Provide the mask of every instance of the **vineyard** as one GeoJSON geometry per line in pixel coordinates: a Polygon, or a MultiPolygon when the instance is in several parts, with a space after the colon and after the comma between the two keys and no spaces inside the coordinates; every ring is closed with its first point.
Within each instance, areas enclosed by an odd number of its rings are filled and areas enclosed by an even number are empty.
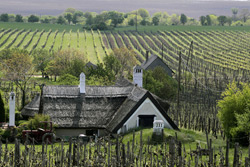
{"type": "Polygon", "coordinates": [[[170,68],[174,71],[176,76],[178,75],[179,60],[181,54],[181,80],[183,87],[180,97],[180,104],[179,108],[174,101],[169,112],[169,116],[178,120],[180,127],[197,130],[214,134],[215,136],[219,134],[223,136],[223,132],[220,127],[217,117],[217,110],[216,105],[217,101],[220,97],[221,92],[225,90],[227,84],[234,80],[239,84],[240,81],[249,82],[250,66],[250,40],[249,42],[250,32],[237,30],[231,31],[218,31],[214,30],[206,31],[192,31],[183,29],[174,31],[169,31],[161,29],[157,31],[133,31],[129,30],[119,31],[93,31],[66,29],[33,29],[21,28],[17,29],[9,28],[2,28],[0,31],[0,50],[11,48],[27,49],[31,54],[34,49],[45,49],[51,52],[67,49],[75,49],[83,52],[88,60],[96,64],[102,62],[104,57],[112,51],[112,49],[125,47],[135,50],[138,65],[145,60],[145,53],[147,50],[163,59],[170,68]]]}

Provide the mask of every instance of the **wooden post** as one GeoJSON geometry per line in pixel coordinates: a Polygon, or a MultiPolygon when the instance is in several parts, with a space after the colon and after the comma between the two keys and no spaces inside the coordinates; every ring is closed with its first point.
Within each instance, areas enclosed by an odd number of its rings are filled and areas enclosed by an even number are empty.
{"type": "Polygon", "coordinates": [[[14,161],[15,167],[19,167],[20,165],[20,143],[17,138],[16,140],[15,138],[15,155],[14,159],[16,159],[14,161]]]}
{"type": "Polygon", "coordinates": [[[111,150],[109,149],[111,149],[110,136],[108,138],[108,167],[110,167],[111,166],[110,161],[110,154],[111,150]]]}
{"type": "Polygon", "coordinates": [[[212,143],[212,139],[210,139],[210,142],[209,147],[210,145],[209,152],[209,166],[212,167],[213,165],[213,154],[212,143]]]}
{"type": "Polygon", "coordinates": [[[116,166],[119,167],[120,165],[120,157],[119,152],[120,154],[119,145],[119,138],[120,137],[116,136],[116,166]]]}
{"type": "Polygon", "coordinates": [[[65,166],[63,165],[64,159],[64,144],[62,140],[61,145],[61,164],[60,162],[61,167],[65,166]]]}
{"type": "Polygon", "coordinates": [[[174,167],[175,162],[174,164],[175,160],[175,142],[173,138],[172,138],[170,142],[169,149],[169,153],[170,159],[169,160],[170,162],[169,163],[170,167],[174,167]]]}
{"type": "Polygon", "coordinates": [[[249,167],[249,158],[247,157],[245,157],[245,167],[249,167]]]}
{"type": "Polygon", "coordinates": [[[226,154],[225,163],[225,167],[229,167],[229,139],[227,139],[226,143],[227,141],[226,146],[226,154]]]}
{"type": "Polygon", "coordinates": [[[72,146],[72,138],[70,138],[69,143],[68,157],[68,165],[67,163],[68,167],[70,167],[71,162],[71,158],[72,146]]]}
{"type": "Polygon", "coordinates": [[[238,167],[239,163],[239,158],[238,151],[239,143],[235,143],[235,149],[234,154],[233,167],[238,167]]]}
{"type": "Polygon", "coordinates": [[[142,129],[140,132],[140,158],[139,156],[140,160],[140,167],[142,167],[142,146],[143,148],[142,143],[142,129]]]}
{"type": "Polygon", "coordinates": [[[178,75],[178,88],[177,92],[178,90],[177,95],[177,106],[176,119],[175,119],[177,127],[179,126],[179,122],[178,118],[180,110],[180,88],[181,74],[181,50],[179,53],[179,60],[178,75]]]}

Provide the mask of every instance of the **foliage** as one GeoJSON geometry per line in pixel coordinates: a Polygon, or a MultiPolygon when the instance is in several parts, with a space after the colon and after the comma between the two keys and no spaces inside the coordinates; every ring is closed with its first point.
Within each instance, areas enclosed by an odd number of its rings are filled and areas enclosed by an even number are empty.
{"type": "Polygon", "coordinates": [[[79,77],[81,72],[85,71],[84,70],[84,65],[86,64],[86,60],[84,54],[79,51],[70,49],[72,50],[61,50],[57,52],[54,53],[51,60],[48,64],[45,70],[49,75],[59,76],[67,73],[72,75],[76,77],[79,77]]]}
{"type": "Polygon", "coordinates": [[[152,22],[155,26],[159,24],[160,20],[159,18],[155,16],[155,17],[152,18],[152,22]]]}
{"type": "Polygon", "coordinates": [[[49,52],[47,51],[49,50],[41,49],[37,49],[32,51],[33,61],[36,71],[41,71],[42,75],[43,76],[44,76],[45,70],[51,58],[51,56],[49,52]]]}
{"type": "Polygon", "coordinates": [[[15,22],[23,22],[23,17],[21,16],[23,15],[17,14],[15,18],[15,22]]]}
{"type": "Polygon", "coordinates": [[[0,66],[4,73],[5,78],[15,83],[15,85],[21,89],[22,93],[22,107],[24,107],[25,103],[25,99],[26,95],[25,95],[28,83],[34,71],[32,60],[32,58],[28,53],[28,52],[24,50],[14,49],[9,49],[1,51],[0,56],[0,66]]]}
{"type": "Polygon", "coordinates": [[[110,19],[113,21],[111,22],[115,28],[117,26],[117,24],[121,24],[123,22],[124,18],[123,14],[115,11],[111,11],[107,14],[109,14],[109,19],[110,19]]]}
{"type": "Polygon", "coordinates": [[[64,17],[63,16],[59,16],[57,20],[57,24],[65,24],[66,21],[64,17]]]}
{"type": "Polygon", "coordinates": [[[168,75],[162,67],[157,67],[153,70],[144,71],[143,80],[143,87],[151,92],[155,94],[163,99],[165,99],[169,100],[174,98],[176,94],[177,90],[177,81],[168,76],[168,75]]]}
{"type": "Polygon", "coordinates": [[[227,17],[225,16],[220,16],[217,18],[219,22],[219,25],[224,26],[224,25],[226,22],[227,21],[227,17]]]}
{"type": "MultiPolygon", "coordinates": [[[[25,129],[34,130],[38,129],[39,128],[43,128],[43,126],[44,124],[40,122],[46,121],[50,121],[50,117],[48,115],[36,114],[35,115],[33,118],[29,118],[29,120],[20,124],[19,128],[19,132],[20,132],[25,129]]],[[[47,127],[49,127],[48,124],[47,127]]]]}
{"type": "Polygon", "coordinates": [[[7,22],[9,21],[9,17],[7,13],[4,13],[0,15],[0,21],[7,22]]]}
{"type": "Polygon", "coordinates": [[[34,23],[35,22],[39,22],[39,17],[34,15],[30,15],[28,18],[28,22],[34,23]]]}
{"type": "Polygon", "coordinates": [[[235,82],[230,83],[228,87],[225,92],[222,93],[222,99],[218,101],[218,106],[219,108],[218,113],[218,117],[224,129],[225,133],[228,138],[242,138],[242,133],[244,138],[250,131],[249,120],[250,122],[250,112],[249,114],[250,104],[249,100],[250,98],[250,88],[248,84],[241,84],[241,88],[237,86],[235,82]]]}
{"type": "Polygon", "coordinates": [[[76,77],[72,75],[68,74],[62,74],[64,75],[60,76],[59,81],[58,79],[59,85],[79,85],[79,79],[76,77]]]}
{"type": "Polygon", "coordinates": [[[70,25],[71,22],[73,17],[72,13],[65,13],[64,16],[66,20],[67,20],[70,25]]]}
{"type": "Polygon", "coordinates": [[[187,21],[187,16],[185,14],[181,14],[180,20],[183,25],[185,25],[185,24],[187,21]]]}
{"type": "Polygon", "coordinates": [[[0,91],[0,122],[5,122],[5,109],[4,102],[0,91]]]}

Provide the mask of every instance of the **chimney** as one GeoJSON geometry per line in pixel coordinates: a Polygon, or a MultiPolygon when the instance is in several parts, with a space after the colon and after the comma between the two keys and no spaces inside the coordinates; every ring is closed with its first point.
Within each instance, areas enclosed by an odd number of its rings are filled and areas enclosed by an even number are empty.
{"type": "Polygon", "coordinates": [[[81,94],[85,94],[86,93],[85,90],[85,74],[82,72],[80,75],[80,92],[81,94]]]}
{"type": "Polygon", "coordinates": [[[9,106],[9,126],[15,126],[15,93],[13,92],[10,93],[9,106]]]}
{"type": "Polygon", "coordinates": [[[148,61],[149,55],[149,51],[147,49],[146,51],[146,63],[148,61]]]}
{"type": "Polygon", "coordinates": [[[141,66],[136,65],[135,67],[134,65],[133,72],[133,83],[139,87],[143,87],[143,68],[142,70],[141,66]]]}

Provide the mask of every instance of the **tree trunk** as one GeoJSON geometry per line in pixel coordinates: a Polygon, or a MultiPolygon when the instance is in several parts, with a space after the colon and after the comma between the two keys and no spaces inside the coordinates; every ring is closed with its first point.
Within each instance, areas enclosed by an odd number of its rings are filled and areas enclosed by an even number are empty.
{"type": "Polygon", "coordinates": [[[24,88],[22,91],[22,108],[24,108],[25,104],[26,90],[24,88]]]}

